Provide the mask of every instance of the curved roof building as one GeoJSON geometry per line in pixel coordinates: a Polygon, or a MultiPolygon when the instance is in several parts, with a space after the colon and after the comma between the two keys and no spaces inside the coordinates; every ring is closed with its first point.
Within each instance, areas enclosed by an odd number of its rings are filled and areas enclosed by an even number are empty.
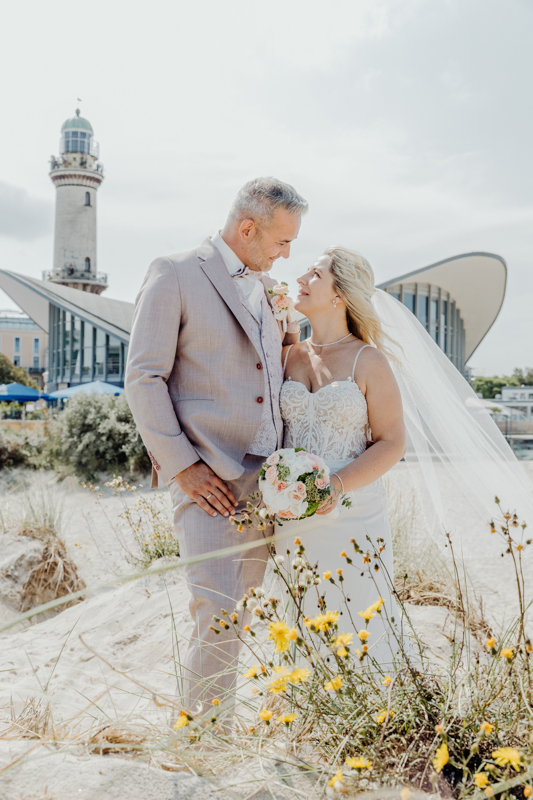
{"type": "Polygon", "coordinates": [[[473,252],[455,256],[403,275],[383,283],[379,287],[397,298],[413,312],[457,368],[464,374],[467,363],[496,320],[504,300],[507,276],[507,264],[501,256],[483,252],[473,252]]]}

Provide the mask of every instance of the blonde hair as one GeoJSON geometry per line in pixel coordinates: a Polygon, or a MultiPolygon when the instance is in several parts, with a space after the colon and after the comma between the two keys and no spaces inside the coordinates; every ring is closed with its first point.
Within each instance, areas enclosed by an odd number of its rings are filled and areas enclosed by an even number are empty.
{"type": "Polygon", "coordinates": [[[335,291],[345,304],[348,328],[352,334],[366,343],[373,345],[382,352],[390,360],[397,363],[397,359],[386,343],[395,344],[391,338],[383,331],[380,319],[372,303],[372,297],[375,292],[375,284],[374,275],[371,265],[360,253],[338,246],[331,246],[324,251],[331,259],[330,271],[333,277],[335,291]]]}

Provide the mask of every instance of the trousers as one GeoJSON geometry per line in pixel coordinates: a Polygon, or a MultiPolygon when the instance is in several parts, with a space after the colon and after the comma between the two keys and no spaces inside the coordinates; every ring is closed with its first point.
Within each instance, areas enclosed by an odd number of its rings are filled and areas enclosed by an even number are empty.
{"type": "MultiPolygon", "coordinates": [[[[245,527],[242,532],[226,518],[219,514],[212,518],[183,492],[174,480],[169,485],[174,517],[174,527],[179,542],[181,558],[186,559],[235,545],[257,541],[257,547],[244,552],[184,566],[187,583],[191,594],[189,608],[192,626],[182,669],[182,701],[185,707],[195,713],[204,713],[213,708],[212,699],[218,699],[226,710],[233,706],[237,680],[237,664],[242,643],[232,630],[224,631],[214,621],[213,616],[221,617],[222,608],[232,614],[237,603],[250,588],[262,586],[268,557],[268,549],[264,542],[265,536],[271,535],[271,530],[260,531],[245,527]],[[221,632],[216,634],[213,627],[221,632]]],[[[247,454],[243,461],[244,473],[238,480],[226,482],[237,500],[237,513],[245,507],[250,494],[257,490],[257,476],[265,457],[247,454]]],[[[246,625],[246,615],[239,613],[239,627],[246,625]]]]}

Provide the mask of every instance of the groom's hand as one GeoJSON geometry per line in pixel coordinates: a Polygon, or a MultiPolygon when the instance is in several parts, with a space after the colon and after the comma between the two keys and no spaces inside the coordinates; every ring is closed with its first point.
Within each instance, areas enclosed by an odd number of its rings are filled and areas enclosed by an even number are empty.
{"type": "Polygon", "coordinates": [[[198,461],[174,477],[175,481],[181,490],[201,507],[205,512],[214,517],[219,513],[226,517],[234,513],[237,503],[230,489],[214,472],[208,465],[201,461],[198,461]]]}

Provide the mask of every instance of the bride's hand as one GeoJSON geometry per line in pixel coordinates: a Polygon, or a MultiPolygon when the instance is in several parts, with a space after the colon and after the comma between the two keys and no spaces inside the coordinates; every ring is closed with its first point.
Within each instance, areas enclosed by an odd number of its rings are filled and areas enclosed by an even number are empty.
{"type": "Polygon", "coordinates": [[[340,482],[336,474],[332,477],[337,479],[334,484],[332,481],[330,489],[331,495],[317,508],[316,514],[322,515],[326,515],[332,512],[337,506],[342,494],[340,482]]]}

